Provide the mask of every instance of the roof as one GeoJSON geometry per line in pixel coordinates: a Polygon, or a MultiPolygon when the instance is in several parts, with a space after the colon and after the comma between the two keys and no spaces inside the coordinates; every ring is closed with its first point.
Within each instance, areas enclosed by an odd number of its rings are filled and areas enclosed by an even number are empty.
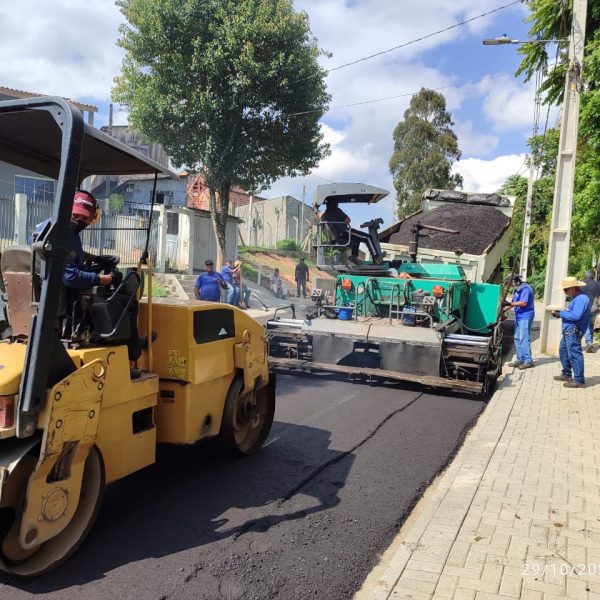
{"type": "Polygon", "coordinates": [[[381,188],[360,183],[331,183],[317,186],[313,198],[313,208],[316,210],[328,200],[335,200],[341,203],[375,203],[387,196],[389,192],[381,188]]]}
{"type": "MultiPolygon", "coordinates": [[[[62,132],[47,107],[55,106],[59,114],[62,107],[69,108],[63,99],[42,97],[23,100],[0,101],[0,160],[32,171],[57,180],[61,166],[61,156],[62,132]]],[[[85,123],[82,149],[76,148],[76,152],[81,151],[81,158],[79,168],[79,182],[91,175],[123,175],[145,173],[162,173],[170,177],[177,178],[174,173],[115,139],[85,123]]],[[[74,106],[70,105],[72,112],[80,112],[74,106]]]]}
{"type": "MultiPolygon", "coordinates": [[[[9,87],[0,86],[0,96],[8,96],[15,99],[22,99],[32,97],[48,97],[47,95],[38,93],[14,89],[9,87]]],[[[80,102],[67,98],[62,98],[80,110],[95,113],[99,110],[97,106],[80,102]]]]}

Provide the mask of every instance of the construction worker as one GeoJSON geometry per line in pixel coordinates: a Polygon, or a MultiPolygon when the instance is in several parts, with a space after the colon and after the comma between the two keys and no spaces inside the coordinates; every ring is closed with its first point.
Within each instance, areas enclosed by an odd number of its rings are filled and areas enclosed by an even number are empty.
{"type": "Polygon", "coordinates": [[[512,300],[506,304],[506,309],[514,309],[515,319],[514,341],[516,353],[516,359],[507,366],[516,367],[521,370],[533,367],[531,347],[531,330],[534,317],[534,292],[530,285],[523,281],[519,275],[508,276],[507,282],[508,286],[514,288],[512,300]]]}
{"type": "Polygon", "coordinates": [[[350,261],[357,265],[362,264],[358,257],[359,247],[361,242],[367,246],[375,264],[382,264],[383,260],[382,256],[378,251],[377,247],[370,235],[367,233],[350,227],[351,222],[350,217],[340,209],[337,201],[329,199],[326,203],[326,210],[319,214],[321,222],[326,223],[332,242],[337,245],[344,246],[350,246],[351,252],[350,261]]]}
{"type": "Polygon", "coordinates": [[[551,315],[562,320],[562,336],[559,349],[559,356],[562,367],[562,375],[554,376],[555,380],[564,382],[564,387],[573,388],[580,388],[585,386],[584,369],[584,362],[581,341],[590,319],[590,304],[589,299],[581,290],[586,284],[575,277],[566,277],[561,281],[561,286],[567,296],[571,298],[566,310],[552,310],[551,315]]]}
{"type": "MultiPolygon", "coordinates": [[[[74,252],[74,257],[66,266],[63,282],[67,288],[79,290],[91,288],[96,285],[110,285],[113,280],[113,274],[96,273],[87,269],[85,262],[95,260],[94,256],[84,252],[80,235],[83,230],[91,224],[97,213],[97,200],[90,192],[80,190],[75,193],[74,197],[71,220],[71,246],[74,252]]],[[[36,226],[32,236],[32,241],[36,240],[39,235],[52,220],[47,219],[36,226]]]]}

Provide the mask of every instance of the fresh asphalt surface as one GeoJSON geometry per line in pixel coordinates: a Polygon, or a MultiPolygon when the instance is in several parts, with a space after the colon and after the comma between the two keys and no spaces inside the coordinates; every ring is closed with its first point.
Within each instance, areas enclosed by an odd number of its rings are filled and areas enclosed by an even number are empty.
{"type": "Polygon", "coordinates": [[[157,464],[109,487],[96,526],[79,552],[57,571],[27,583],[0,575],[0,599],[11,600],[30,598],[103,600],[254,599],[350,599],[393,538],[410,509],[427,484],[451,458],[484,406],[482,401],[463,397],[438,395],[416,388],[392,386],[371,386],[324,376],[279,376],[277,409],[274,426],[264,449],[254,457],[237,459],[221,455],[211,443],[189,448],[160,447],[157,464]]]}

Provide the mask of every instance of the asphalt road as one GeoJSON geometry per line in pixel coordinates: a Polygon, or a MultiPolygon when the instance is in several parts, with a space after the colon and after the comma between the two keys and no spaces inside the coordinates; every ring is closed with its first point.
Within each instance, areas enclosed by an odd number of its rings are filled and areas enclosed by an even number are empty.
{"type": "Polygon", "coordinates": [[[55,572],[28,583],[0,576],[0,599],[5,600],[29,599],[142,600],[325,599],[350,599],[393,538],[423,488],[450,459],[484,405],[472,399],[423,393],[420,389],[394,386],[374,387],[322,376],[310,377],[279,377],[276,419],[265,449],[253,457],[238,460],[220,455],[210,443],[191,448],[160,448],[157,464],[108,488],[98,522],[85,544],[68,563],[55,572]]]}

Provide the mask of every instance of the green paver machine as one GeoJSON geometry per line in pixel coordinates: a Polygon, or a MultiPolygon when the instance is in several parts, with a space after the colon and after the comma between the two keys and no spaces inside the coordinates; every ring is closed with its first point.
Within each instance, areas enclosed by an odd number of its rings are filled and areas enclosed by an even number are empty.
{"type": "MultiPolygon", "coordinates": [[[[411,261],[377,264],[369,262],[353,265],[338,259],[326,262],[326,248],[345,249],[349,244],[347,240],[340,243],[326,233],[327,223],[319,222],[316,235],[317,267],[337,274],[334,306],[319,305],[308,311],[305,319],[276,317],[267,323],[270,362],[274,371],[319,371],[338,372],[373,380],[396,380],[414,382],[430,387],[487,395],[492,392],[501,370],[502,315],[502,290],[500,285],[468,282],[457,258],[457,264],[419,264],[418,259],[419,237],[428,234],[427,228],[415,225],[410,248],[411,261]]],[[[316,188],[314,208],[333,200],[338,203],[374,203],[387,195],[387,191],[361,184],[330,184],[316,188]]],[[[376,219],[364,225],[375,237],[378,223],[376,219]]]]}

